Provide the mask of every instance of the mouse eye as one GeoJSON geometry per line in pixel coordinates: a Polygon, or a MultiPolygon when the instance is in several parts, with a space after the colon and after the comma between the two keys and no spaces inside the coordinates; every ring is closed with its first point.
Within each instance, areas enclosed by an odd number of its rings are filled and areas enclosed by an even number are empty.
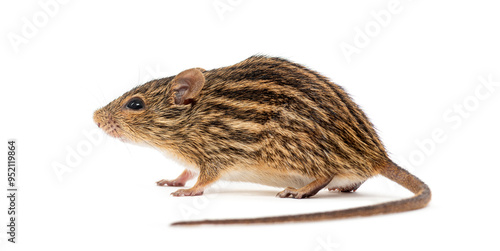
{"type": "Polygon", "coordinates": [[[133,110],[140,110],[144,108],[145,107],[144,102],[141,98],[133,98],[127,102],[126,107],[133,110]]]}

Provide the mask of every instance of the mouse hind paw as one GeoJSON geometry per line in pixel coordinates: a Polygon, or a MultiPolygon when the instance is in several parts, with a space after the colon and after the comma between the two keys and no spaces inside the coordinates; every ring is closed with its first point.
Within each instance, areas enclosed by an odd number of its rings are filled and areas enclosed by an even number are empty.
{"type": "Polygon", "coordinates": [[[296,189],[291,187],[287,187],[286,189],[278,193],[276,196],[281,198],[285,198],[289,197],[299,199],[303,198],[307,198],[312,196],[316,193],[307,192],[299,190],[301,189],[296,189]]]}
{"type": "Polygon", "coordinates": [[[361,183],[356,183],[348,186],[342,187],[333,187],[327,189],[330,191],[334,191],[346,193],[351,193],[356,191],[364,182],[359,182],[361,183]]]}
{"type": "Polygon", "coordinates": [[[297,199],[306,198],[313,196],[326,186],[331,180],[333,178],[318,178],[304,187],[297,189],[291,187],[287,187],[286,189],[276,195],[279,197],[282,198],[292,197],[297,199]]]}

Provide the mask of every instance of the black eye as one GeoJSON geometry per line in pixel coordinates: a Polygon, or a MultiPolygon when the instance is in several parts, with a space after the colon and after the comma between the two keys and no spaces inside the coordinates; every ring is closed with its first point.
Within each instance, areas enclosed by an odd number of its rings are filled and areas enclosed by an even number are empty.
{"type": "Polygon", "coordinates": [[[126,107],[133,110],[138,110],[143,109],[145,105],[143,100],[139,98],[132,98],[126,105],[126,107]]]}

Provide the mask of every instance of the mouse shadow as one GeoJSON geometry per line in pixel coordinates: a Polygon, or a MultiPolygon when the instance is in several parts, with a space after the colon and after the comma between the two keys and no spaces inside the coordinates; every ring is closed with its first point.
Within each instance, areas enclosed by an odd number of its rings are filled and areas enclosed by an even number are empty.
{"type": "Polygon", "coordinates": [[[263,189],[254,188],[256,189],[236,189],[232,188],[230,189],[216,189],[209,191],[211,194],[230,195],[242,196],[257,197],[274,197],[280,191],[276,191],[263,189]]]}
{"type": "Polygon", "coordinates": [[[315,199],[322,200],[335,198],[340,199],[366,200],[377,201],[387,201],[400,199],[400,197],[388,195],[372,193],[368,192],[361,191],[351,192],[345,192],[331,191],[325,190],[327,191],[321,191],[317,194],[315,196],[311,197],[311,199],[315,199]]]}
{"type": "MultiPolygon", "coordinates": [[[[326,189],[323,189],[313,196],[305,199],[310,200],[330,200],[334,198],[345,200],[344,199],[351,200],[349,199],[358,200],[387,201],[401,199],[401,197],[381,194],[377,194],[363,191],[349,192],[330,191],[326,189]]],[[[257,188],[253,189],[219,189],[210,191],[211,194],[228,195],[242,196],[255,197],[275,197],[282,189],[271,190],[269,189],[260,189],[257,188]]]]}

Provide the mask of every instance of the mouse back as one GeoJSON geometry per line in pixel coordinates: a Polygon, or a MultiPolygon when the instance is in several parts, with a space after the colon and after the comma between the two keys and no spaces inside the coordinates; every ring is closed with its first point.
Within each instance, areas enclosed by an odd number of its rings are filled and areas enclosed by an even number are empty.
{"type": "Polygon", "coordinates": [[[272,170],[291,171],[310,176],[330,176],[334,175],[365,179],[378,173],[378,168],[386,164],[388,158],[384,147],[368,118],[343,89],[318,73],[298,64],[280,58],[261,56],[255,56],[234,65],[204,72],[205,84],[190,114],[194,139],[191,154],[200,158],[197,162],[202,162],[206,158],[226,166],[247,164],[265,166],[272,170]]]}

